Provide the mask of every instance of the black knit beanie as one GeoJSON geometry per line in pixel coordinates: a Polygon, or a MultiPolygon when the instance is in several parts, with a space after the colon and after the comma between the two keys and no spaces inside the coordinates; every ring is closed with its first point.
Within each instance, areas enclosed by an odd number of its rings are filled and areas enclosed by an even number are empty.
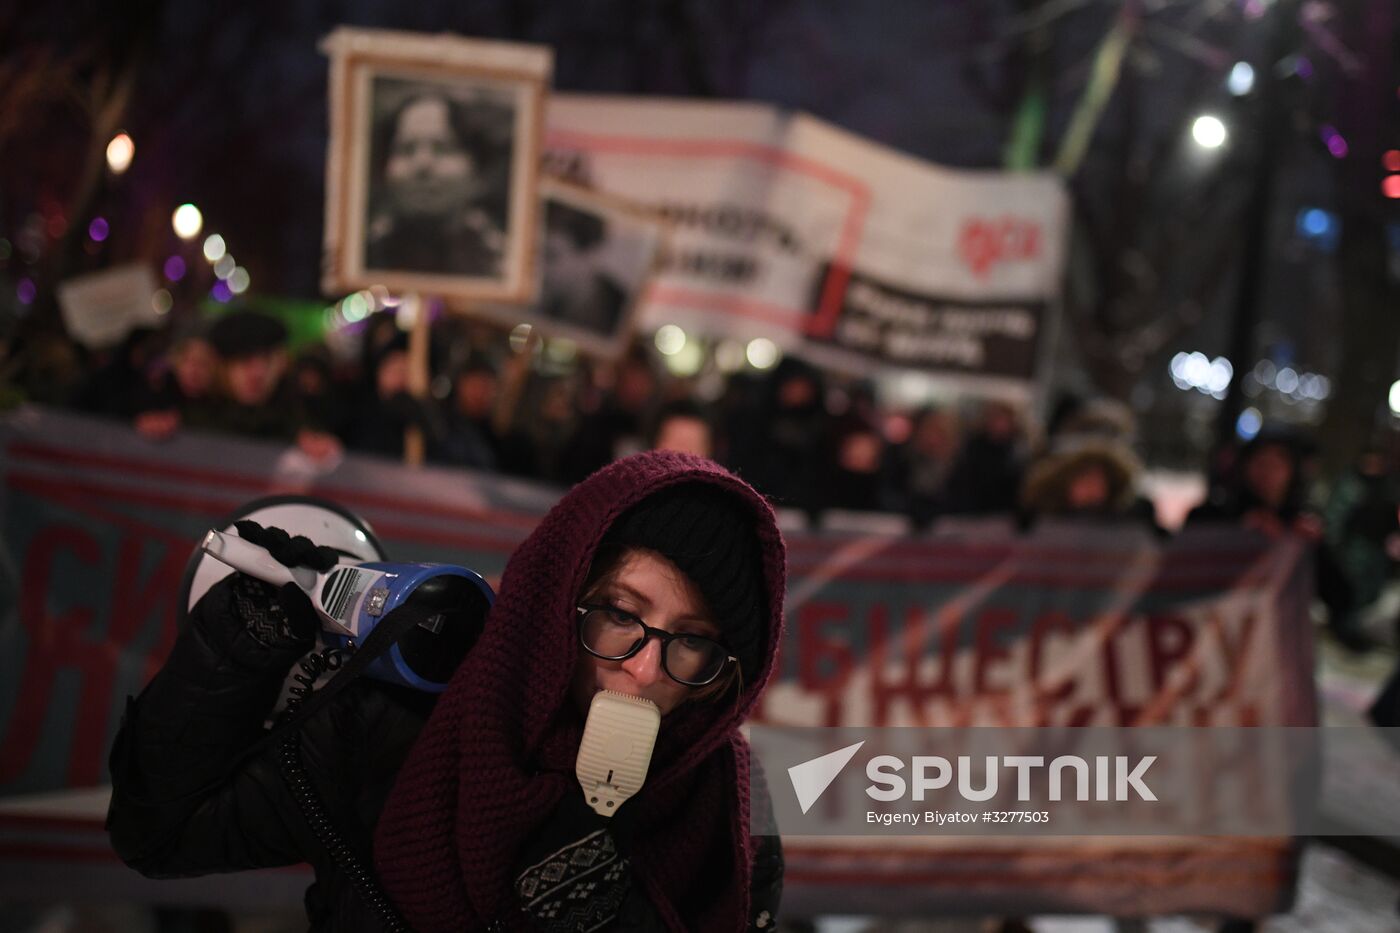
{"type": "Polygon", "coordinates": [[[604,546],[644,548],[656,551],[674,562],[700,589],[731,653],[738,659],[745,682],[753,682],[762,661],[766,641],[765,600],[763,594],[761,558],[753,518],[732,495],[710,485],[690,483],[664,489],[629,509],[611,527],[603,540],[604,546]]]}
{"type": "Polygon", "coordinates": [[[284,345],[288,335],[287,329],[278,319],[264,313],[247,308],[240,308],[220,315],[209,327],[208,338],[217,353],[225,360],[241,359],[276,350],[284,345]]]}

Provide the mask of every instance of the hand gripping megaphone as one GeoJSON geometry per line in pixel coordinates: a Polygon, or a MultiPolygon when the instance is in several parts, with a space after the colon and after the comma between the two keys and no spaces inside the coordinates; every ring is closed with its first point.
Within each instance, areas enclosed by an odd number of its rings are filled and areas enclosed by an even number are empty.
{"type": "Polygon", "coordinates": [[[385,616],[408,601],[429,614],[365,667],[365,673],[378,679],[434,693],[443,691],[455,670],[479,636],[495,594],[477,572],[455,565],[431,563],[401,563],[388,561],[366,522],[331,502],[302,496],[281,496],[258,500],[243,507],[219,528],[207,532],[187,567],[183,607],[186,613],[213,584],[235,569],[277,586],[292,583],[306,594],[322,623],[322,640],[334,647],[358,646],[385,616]],[[246,519],[307,538],[337,551],[342,559],[324,574],[308,567],[286,567],[263,548],[240,537],[233,524],[246,519]]]}

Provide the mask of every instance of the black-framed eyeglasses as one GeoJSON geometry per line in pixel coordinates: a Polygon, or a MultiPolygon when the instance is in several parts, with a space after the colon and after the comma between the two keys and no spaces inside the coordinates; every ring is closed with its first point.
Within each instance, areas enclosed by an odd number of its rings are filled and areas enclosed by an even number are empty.
{"type": "Polygon", "coordinates": [[[709,637],[686,633],[672,633],[647,625],[637,616],[611,606],[584,605],[577,608],[580,643],[591,654],[604,660],[624,660],[638,654],[649,637],[657,637],[662,643],[662,668],[671,679],[688,686],[701,686],[714,682],[728,662],[736,660],[721,643],[709,637]]]}

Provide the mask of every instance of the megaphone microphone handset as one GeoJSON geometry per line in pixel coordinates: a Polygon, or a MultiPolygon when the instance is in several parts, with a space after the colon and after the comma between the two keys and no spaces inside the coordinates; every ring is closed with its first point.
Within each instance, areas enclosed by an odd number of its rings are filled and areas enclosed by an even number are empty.
{"type": "Polygon", "coordinates": [[[576,775],[589,806],[600,815],[613,816],[622,804],[638,792],[645,781],[661,719],[659,708],[650,700],[610,690],[601,690],[593,696],[576,760],[576,775]]]}

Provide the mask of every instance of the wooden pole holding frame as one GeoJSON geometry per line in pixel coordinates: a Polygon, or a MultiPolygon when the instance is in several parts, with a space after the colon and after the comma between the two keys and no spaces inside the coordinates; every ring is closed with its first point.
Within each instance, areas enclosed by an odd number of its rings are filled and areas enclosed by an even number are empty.
{"type": "MultiPolygon", "coordinates": [[[[409,394],[415,399],[425,403],[429,399],[431,377],[430,368],[430,303],[415,292],[404,296],[403,302],[412,312],[413,318],[409,341],[407,382],[409,394]]],[[[414,423],[405,429],[404,446],[404,464],[414,467],[421,467],[425,461],[426,441],[422,428],[414,423]]]]}

